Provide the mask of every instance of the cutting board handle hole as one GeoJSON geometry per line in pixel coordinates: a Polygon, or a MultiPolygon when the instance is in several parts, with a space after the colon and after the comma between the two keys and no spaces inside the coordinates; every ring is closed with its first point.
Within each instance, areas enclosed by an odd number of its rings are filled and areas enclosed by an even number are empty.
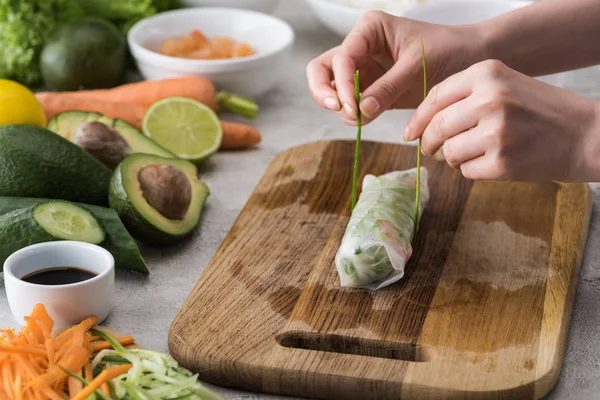
{"type": "Polygon", "coordinates": [[[425,362],[429,361],[433,358],[433,354],[430,350],[420,346],[409,343],[391,342],[338,335],[293,331],[280,333],[276,338],[280,346],[291,348],[347,354],[357,355],[413,362],[425,362]]]}

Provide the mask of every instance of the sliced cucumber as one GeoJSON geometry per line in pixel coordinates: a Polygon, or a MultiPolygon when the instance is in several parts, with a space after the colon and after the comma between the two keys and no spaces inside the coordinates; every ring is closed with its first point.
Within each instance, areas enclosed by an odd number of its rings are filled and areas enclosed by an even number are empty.
{"type": "Polygon", "coordinates": [[[39,225],[43,229],[49,234],[57,239],[70,240],[74,240],[96,244],[102,243],[105,239],[105,233],[94,216],[88,211],[80,207],[73,204],[61,201],[49,201],[51,202],[41,203],[33,208],[33,218],[39,225]]]}
{"type": "MultiPolygon", "coordinates": [[[[6,258],[15,251],[32,244],[56,240],[62,240],[50,234],[33,218],[32,211],[39,205],[57,201],[48,199],[8,197],[0,196],[0,272],[6,258]]],[[[115,259],[115,268],[123,270],[134,270],[148,275],[148,270],[137,245],[119,218],[115,210],[86,204],[63,202],[67,204],[77,206],[92,214],[105,233],[105,239],[99,245],[109,251],[115,259]]]]}

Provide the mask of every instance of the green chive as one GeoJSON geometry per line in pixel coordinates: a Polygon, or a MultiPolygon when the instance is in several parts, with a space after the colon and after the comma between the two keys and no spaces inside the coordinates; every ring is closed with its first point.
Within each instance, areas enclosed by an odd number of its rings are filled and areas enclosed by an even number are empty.
{"type": "Polygon", "coordinates": [[[352,212],[356,206],[357,198],[357,191],[359,172],[359,164],[361,144],[361,130],[362,118],[360,108],[360,94],[359,73],[358,69],[355,73],[354,78],[356,95],[357,113],[357,132],[355,148],[355,155],[353,176],[352,189],[352,212]]]}
{"type": "MultiPolygon", "coordinates": [[[[415,212],[414,225],[413,240],[416,236],[418,231],[419,225],[419,217],[420,197],[421,175],[420,166],[421,168],[421,139],[420,137],[418,142],[417,165],[417,172],[416,191],[415,212]]],[[[423,39],[421,37],[422,51],[423,75],[424,99],[425,99],[427,95],[427,81],[426,68],[425,51],[423,39]]]]}

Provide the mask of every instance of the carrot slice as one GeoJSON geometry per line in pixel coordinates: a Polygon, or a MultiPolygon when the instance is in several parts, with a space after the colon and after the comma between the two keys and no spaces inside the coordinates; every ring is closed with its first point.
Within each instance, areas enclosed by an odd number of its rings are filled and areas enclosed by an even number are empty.
{"type": "Polygon", "coordinates": [[[78,395],[70,400],[85,400],[89,396],[95,392],[102,384],[111,380],[127,372],[132,366],[131,364],[127,364],[109,368],[104,370],[85,387],[78,395]]]}
{"type": "Polygon", "coordinates": [[[71,398],[75,396],[79,393],[80,393],[83,388],[83,384],[78,380],[72,377],[68,377],[68,389],[69,397],[71,398]]]}
{"type": "Polygon", "coordinates": [[[0,352],[4,353],[25,354],[29,354],[37,356],[45,357],[47,352],[39,348],[31,347],[18,347],[11,345],[0,345],[0,352]]]}
{"type": "Polygon", "coordinates": [[[104,394],[108,397],[110,397],[110,390],[108,384],[108,382],[104,382],[101,386],[100,388],[103,394],[104,394]]]}
{"type": "Polygon", "coordinates": [[[59,335],[55,340],[60,344],[64,344],[70,339],[76,340],[76,336],[78,341],[81,334],[81,340],[83,340],[83,335],[93,327],[97,322],[97,317],[93,316],[84,320],[79,324],[75,326],[68,329],[59,335]]]}
{"type": "Polygon", "coordinates": [[[93,378],[93,376],[90,363],[87,363],[84,367],[84,377],[89,383],[93,378]]]}
{"type": "MultiPolygon", "coordinates": [[[[110,349],[112,348],[112,346],[109,342],[105,341],[99,341],[91,344],[91,351],[94,353],[101,351],[101,350],[110,349]]],[[[133,337],[131,336],[124,336],[120,338],[119,337],[118,341],[121,345],[125,346],[133,344],[135,341],[133,337]]]]}
{"type": "Polygon", "coordinates": [[[25,317],[26,325],[23,330],[24,335],[30,335],[39,343],[44,343],[44,335],[42,330],[39,324],[34,321],[39,320],[42,326],[45,326],[48,332],[51,332],[54,323],[48,314],[44,306],[38,303],[34,307],[33,311],[29,317],[25,317]]]}

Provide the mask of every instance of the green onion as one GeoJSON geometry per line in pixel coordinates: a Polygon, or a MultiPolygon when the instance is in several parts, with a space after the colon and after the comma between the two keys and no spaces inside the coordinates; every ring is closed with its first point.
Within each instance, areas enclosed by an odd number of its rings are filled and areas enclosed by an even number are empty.
{"type": "MultiPolygon", "coordinates": [[[[421,139],[420,137],[418,142],[417,165],[417,170],[416,191],[415,212],[414,225],[413,240],[416,236],[418,231],[419,225],[419,214],[420,198],[421,176],[421,139]]],[[[423,40],[421,37],[422,51],[423,74],[424,84],[424,100],[427,95],[427,80],[426,69],[425,50],[423,40]]]]}
{"type": "Polygon", "coordinates": [[[219,111],[226,110],[250,119],[256,119],[259,110],[259,107],[253,100],[229,93],[224,91],[219,91],[216,95],[217,102],[219,111]]]}
{"type": "Polygon", "coordinates": [[[355,155],[353,176],[352,187],[352,212],[356,206],[357,198],[357,191],[359,172],[360,149],[361,145],[361,130],[362,118],[360,108],[360,94],[359,73],[358,69],[355,73],[354,78],[356,95],[357,111],[357,132],[355,148],[355,155]]]}

